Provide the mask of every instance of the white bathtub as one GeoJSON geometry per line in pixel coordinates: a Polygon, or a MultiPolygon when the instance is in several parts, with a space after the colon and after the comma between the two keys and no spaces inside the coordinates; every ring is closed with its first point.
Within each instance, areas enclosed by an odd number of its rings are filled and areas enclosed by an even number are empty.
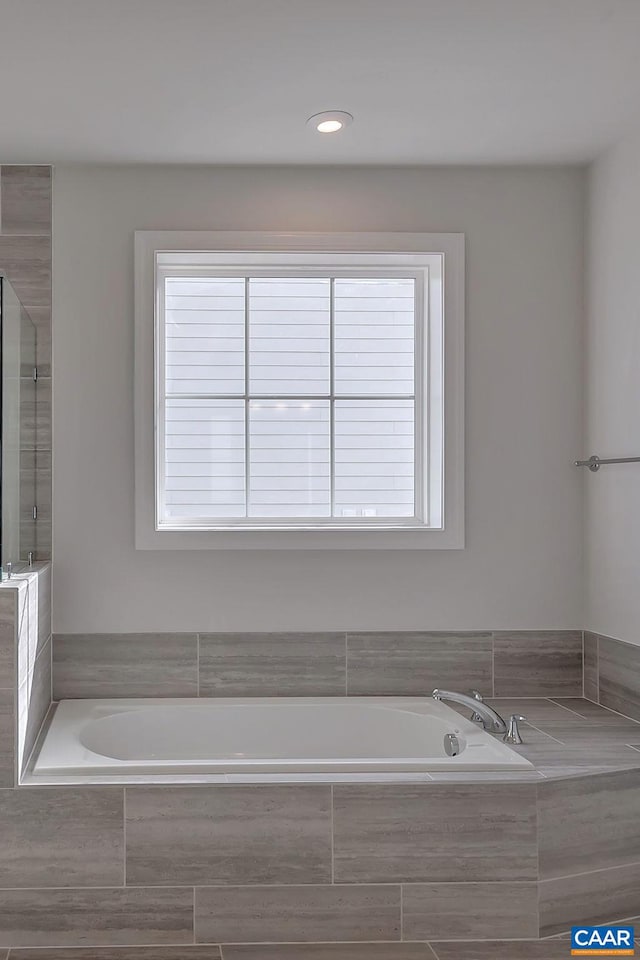
{"type": "Polygon", "coordinates": [[[378,774],[382,776],[450,771],[518,771],[533,769],[526,759],[446,705],[429,698],[342,698],[232,699],[140,699],[63,701],[58,705],[28,778],[33,781],[96,780],[125,780],[150,776],[170,779],[195,776],[231,780],[272,775],[343,775],[378,774]],[[444,738],[450,733],[456,736],[458,755],[447,756],[444,738]]]}

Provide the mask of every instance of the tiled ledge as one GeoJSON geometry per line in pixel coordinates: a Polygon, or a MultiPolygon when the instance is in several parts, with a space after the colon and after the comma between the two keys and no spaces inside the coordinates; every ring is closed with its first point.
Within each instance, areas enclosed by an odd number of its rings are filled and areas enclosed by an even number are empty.
{"type": "Polygon", "coordinates": [[[54,636],[54,699],[162,696],[259,696],[424,695],[437,686],[479,690],[484,696],[581,697],[583,692],[583,652],[581,631],[488,632],[455,633],[419,632],[350,633],[128,634],[79,634],[54,636]]]}

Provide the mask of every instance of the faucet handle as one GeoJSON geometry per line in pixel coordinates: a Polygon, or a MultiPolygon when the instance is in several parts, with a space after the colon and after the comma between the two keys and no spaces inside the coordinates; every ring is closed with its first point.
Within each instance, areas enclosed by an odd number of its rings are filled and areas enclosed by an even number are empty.
{"type": "MultiPolygon", "coordinates": [[[[484,699],[481,693],[475,689],[471,689],[470,692],[470,696],[477,701],[484,702],[484,699]]],[[[478,712],[474,711],[470,718],[471,721],[477,723],[483,723],[483,718],[478,712]]]]}
{"type": "Polygon", "coordinates": [[[525,717],[517,714],[510,715],[507,732],[504,735],[503,740],[505,743],[518,745],[523,743],[518,724],[527,720],[525,717]]]}

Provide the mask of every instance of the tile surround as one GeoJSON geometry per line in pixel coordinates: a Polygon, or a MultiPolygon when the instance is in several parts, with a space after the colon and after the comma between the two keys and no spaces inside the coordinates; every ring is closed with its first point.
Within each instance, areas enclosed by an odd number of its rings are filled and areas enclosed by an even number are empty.
{"type": "Polygon", "coordinates": [[[30,673],[28,677],[18,690],[18,710],[19,726],[23,732],[24,740],[21,759],[26,763],[30,756],[41,728],[51,704],[51,642],[49,641],[41,651],[30,669],[30,673]]]}
{"type": "Polygon", "coordinates": [[[42,787],[35,789],[0,790],[0,888],[115,886],[124,883],[123,790],[114,787],[100,788],[93,787],[73,788],[42,787]]]}
{"type": "Polygon", "coordinates": [[[193,943],[193,894],[190,889],[170,888],[137,889],[133,888],[101,889],[82,888],[60,890],[0,890],[0,947],[34,946],[141,945],[193,943]]]}
{"type": "Polygon", "coordinates": [[[433,960],[434,954],[427,943],[405,943],[385,944],[379,943],[357,944],[323,944],[301,945],[282,944],[274,945],[240,945],[223,947],[224,960],[433,960]]]}
{"type": "Polygon", "coordinates": [[[640,828],[637,815],[640,810],[640,775],[638,771],[624,771],[604,775],[541,783],[538,788],[539,872],[541,880],[640,862],[640,828]]]}
{"type": "Polygon", "coordinates": [[[253,785],[126,788],[127,884],[164,884],[204,885],[325,883],[331,880],[331,787],[323,785],[253,785]]]}
{"type": "Polygon", "coordinates": [[[570,954],[567,942],[562,940],[537,940],[531,941],[521,940],[507,941],[509,940],[496,941],[470,942],[465,943],[447,942],[435,942],[431,944],[436,960],[569,960],[570,954]]]}
{"type": "Polygon", "coordinates": [[[219,946],[196,946],[186,945],[179,947],[113,947],[81,948],[28,949],[13,949],[10,960],[222,960],[219,946]]]}
{"type": "Polygon", "coordinates": [[[55,635],[53,655],[53,691],[55,700],[72,698],[155,697],[188,697],[197,695],[198,687],[197,665],[198,659],[198,643],[196,634],[94,634],[88,635],[55,635]]]}
{"type": "MultiPolygon", "coordinates": [[[[11,920],[12,939],[0,944],[77,945],[127,943],[132,949],[121,960],[137,960],[133,944],[194,942],[213,950],[222,942],[224,960],[434,957],[428,943],[455,959],[452,945],[437,941],[455,928],[455,937],[516,936],[523,957],[544,957],[528,939],[536,936],[536,890],[544,891],[544,931],[559,932],[547,884],[556,883],[555,877],[537,881],[536,838],[530,847],[528,813],[535,824],[535,802],[538,796],[541,864],[545,871],[545,851],[562,844],[570,857],[584,846],[585,818],[595,859],[600,853],[595,812],[606,798],[606,830],[612,831],[608,863],[634,855],[633,790],[640,789],[640,772],[628,772],[612,786],[608,776],[556,783],[496,784],[497,783],[325,786],[86,787],[69,819],[55,796],[76,797],[65,788],[24,788],[4,791],[11,799],[15,824],[7,830],[16,851],[27,848],[31,837],[37,850],[42,839],[33,833],[34,812],[15,806],[23,797],[36,806],[35,823],[51,825],[50,847],[39,862],[17,862],[6,883],[26,882],[29,877],[37,889],[0,891],[0,914],[10,917],[18,910],[14,896],[23,892],[35,924],[11,920]],[[190,920],[184,928],[169,917],[171,940],[163,926],[158,929],[160,910],[138,910],[139,902],[125,900],[114,908],[111,870],[122,864],[120,853],[127,842],[127,886],[118,888],[151,897],[170,888],[185,919],[187,902],[191,903],[190,920]],[[261,858],[297,872],[303,858],[305,870],[316,868],[304,853],[310,830],[314,844],[318,791],[330,800],[320,811],[327,830],[322,834],[328,868],[321,878],[298,877],[294,884],[272,876],[256,884],[261,858]],[[426,850],[429,868],[446,854],[461,871],[459,880],[447,876],[417,881],[415,866],[426,850]],[[500,871],[518,847],[518,863],[531,862],[532,879],[515,880],[500,871]],[[104,813],[93,805],[107,798],[106,827],[91,819],[104,813]],[[567,817],[563,786],[569,783],[572,809],[580,816],[567,817]],[[64,867],[49,880],[44,866],[53,859],[64,867]],[[207,879],[213,869],[225,873],[217,886],[207,879]],[[348,871],[364,871],[365,879],[340,874],[345,864],[348,871]],[[382,882],[379,868],[395,871],[393,879],[382,882]],[[492,881],[472,875],[478,862],[492,881]],[[106,912],[90,898],[105,894],[106,912]],[[80,873],[105,868],[104,879],[80,873]],[[127,826],[121,813],[126,792],[127,826]],[[62,891],[59,885],[72,882],[78,886],[62,891]],[[593,782],[603,789],[601,796],[594,795],[593,782]],[[345,819],[345,794],[351,816],[345,819]],[[55,889],[44,890],[44,883],[56,883],[55,889]],[[68,917],[61,929],[60,910],[68,917]],[[586,795],[584,810],[576,800],[586,795]],[[95,915],[103,926],[95,931],[95,915]],[[517,811],[517,829],[510,817],[517,811]]],[[[637,888],[620,866],[559,878],[564,911],[559,915],[582,918],[582,889],[599,889],[596,875],[611,874],[615,880],[605,910],[627,910],[637,888]]],[[[542,724],[563,706],[538,704],[542,724]]],[[[579,712],[566,711],[571,724],[586,722],[579,712]]],[[[101,951],[85,960],[120,960],[101,951]]]]}
{"type": "Polygon", "coordinates": [[[640,907],[640,862],[632,865],[600,870],[573,876],[541,881],[539,885],[540,937],[551,936],[567,930],[574,924],[595,925],[612,922],[636,915],[640,907]]]}
{"type": "Polygon", "coordinates": [[[582,696],[583,677],[582,648],[582,633],[578,631],[526,631],[522,632],[498,632],[494,634],[494,695],[498,697],[561,697],[582,696]]]}
{"type": "Polygon", "coordinates": [[[0,169],[0,232],[4,235],[51,235],[51,169],[46,166],[3,165],[0,169]]]}
{"type": "Polygon", "coordinates": [[[15,701],[16,695],[13,690],[0,689],[0,787],[13,787],[15,780],[15,741],[16,737],[15,728],[15,701]]]}
{"type": "Polygon", "coordinates": [[[283,886],[207,887],[196,889],[195,912],[196,940],[200,942],[229,943],[244,942],[391,941],[400,940],[401,924],[401,893],[399,885],[325,885],[283,886]]]}
{"type": "Polygon", "coordinates": [[[492,635],[485,633],[451,634],[446,633],[347,633],[347,662],[348,682],[347,691],[349,695],[409,695],[424,696],[437,686],[459,689],[477,688],[485,697],[492,694],[492,635]]]}
{"type": "Polygon", "coordinates": [[[306,634],[285,633],[201,634],[199,638],[200,696],[339,696],[345,693],[345,636],[339,633],[312,633],[306,634]]]}
{"type": "Polygon", "coordinates": [[[583,644],[584,668],[584,696],[590,700],[597,702],[599,698],[598,685],[598,635],[585,630],[583,644]]]}
{"type": "Polygon", "coordinates": [[[508,883],[478,882],[474,883],[437,883],[404,885],[403,890],[403,936],[409,940],[425,940],[452,939],[461,940],[497,937],[502,939],[536,937],[538,932],[538,883],[508,883]]]}
{"type": "MultiPolygon", "coordinates": [[[[111,854],[104,854],[104,831],[91,832],[92,809],[77,807],[79,828],[98,849],[82,862],[81,849],[69,849],[65,825],[45,841],[61,845],[62,874],[42,881],[46,860],[9,865],[6,869],[32,871],[32,890],[0,890],[0,946],[12,944],[12,960],[219,960],[221,942],[224,960],[447,960],[471,960],[468,943],[439,941],[454,924],[465,939],[500,936],[497,952],[487,954],[482,940],[477,957],[554,960],[559,941],[537,941],[536,891],[541,890],[543,932],[561,932],[558,917],[583,919],[583,900],[604,901],[604,911],[627,909],[636,889],[635,837],[631,811],[640,782],[640,771],[613,773],[613,764],[640,763],[640,753],[615,740],[637,729],[626,718],[569,693],[573,668],[560,658],[558,686],[549,686],[549,669],[538,673],[539,689],[553,689],[555,700],[512,696],[492,701],[503,714],[521,709],[530,719],[524,751],[546,757],[551,773],[593,768],[594,754],[612,767],[609,775],[593,778],[555,782],[449,784],[441,782],[395,785],[224,785],[106,788],[126,800],[127,820],[113,825],[111,854]],[[564,857],[576,874],[567,880],[553,864],[564,857]],[[536,795],[539,799],[540,882],[537,875],[536,795]],[[171,891],[171,910],[160,910],[154,897],[171,891]],[[17,893],[24,893],[33,924],[25,923],[17,893]],[[126,834],[126,887],[115,876],[115,868],[122,870],[126,834]],[[26,945],[49,947],[35,958],[26,945]],[[502,952],[507,937],[516,941],[512,953],[502,952]],[[562,786],[570,783],[571,803],[567,806],[562,786]],[[142,944],[167,944],[151,954],[142,944]],[[613,882],[602,887],[602,875],[611,875],[613,882]],[[128,893],[140,893],[142,900],[128,900],[128,893]],[[622,778],[613,789],[608,777],[622,778]],[[92,929],[97,916],[103,929],[92,929]]],[[[278,694],[295,693],[295,670],[303,672],[303,684],[329,681],[339,659],[335,638],[345,645],[343,633],[330,639],[302,637],[299,652],[290,638],[277,651],[268,676],[278,694]]],[[[221,658],[206,665],[213,683],[242,696],[253,692],[268,647],[259,648],[253,636],[235,663],[227,641],[209,645],[221,658]]],[[[139,638],[134,635],[122,643],[123,661],[112,666],[158,696],[157,684],[166,682],[154,664],[138,673],[133,653],[139,638]]],[[[442,643],[442,635],[422,634],[424,678],[432,669],[445,671],[464,643],[442,643]]],[[[84,685],[101,662],[101,638],[89,637],[79,677],[84,685]]],[[[356,659],[357,682],[374,682],[386,669],[373,643],[371,668],[356,659]]],[[[14,820],[38,849],[38,816],[14,820]]],[[[395,661],[391,682],[414,682],[395,661]]],[[[183,658],[177,655],[171,683],[182,674],[183,658]]],[[[9,793],[38,795],[42,789],[23,788],[9,793]]],[[[19,831],[12,836],[15,848],[26,848],[19,831]]],[[[89,787],[86,794],[100,796],[103,788],[89,787]]],[[[144,656],[154,640],[143,638],[144,656]]],[[[558,634],[548,659],[555,661],[558,634]]]]}
{"type": "Polygon", "coordinates": [[[547,634],[436,633],[430,632],[345,633],[183,634],[83,634],[54,636],[54,698],[129,696],[195,696],[198,682],[200,696],[317,696],[368,695],[424,696],[437,686],[462,690],[477,689],[490,698],[495,683],[497,696],[522,698],[514,687],[520,670],[528,675],[526,697],[582,696],[582,646],[574,630],[547,634]],[[538,638],[543,638],[537,671],[529,669],[538,638]]]}
{"type": "Polygon", "coordinates": [[[624,714],[636,720],[640,720],[640,645],[633,645],[603,636],[598,636],[598,652],[599,704],[624,714]]]}
{"type": "Polygon", "coordinates": [[[503,881],[535,880],[537,875],[535,784],[450,784],[429,783],[394,785],[334,785],[333,829],[334,875],[336,882],[362,882],[471,881],[491,878],[503,881]]]}

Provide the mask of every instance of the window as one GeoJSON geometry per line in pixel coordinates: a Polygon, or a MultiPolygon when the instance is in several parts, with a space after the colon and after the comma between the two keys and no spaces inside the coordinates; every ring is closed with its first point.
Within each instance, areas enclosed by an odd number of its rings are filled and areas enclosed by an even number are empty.
{"type": "MultiPolygon", "coordinates": [[[[460,273],[461,251],[416,251],[344,250],[344,234],[331,250],[326,234],[320,249],[310,249],[309,237],[287,237],[293,248],[282,250],[282,242],[262,244],[247,248],[161,249],[153,234],[138,234],[138,293],[149,288],[148,257],[153,257],[153,414],[154,533],[199,536],[220,533],[355,533],[428,532],[442,534],[446,529],[445,411],[450,412],[445,396],[445,299],[451,325],[444,270],[460,273]]],[[[138,362],[141,338],[148,344],[149,325],[138,296],[138,362]]]]}

